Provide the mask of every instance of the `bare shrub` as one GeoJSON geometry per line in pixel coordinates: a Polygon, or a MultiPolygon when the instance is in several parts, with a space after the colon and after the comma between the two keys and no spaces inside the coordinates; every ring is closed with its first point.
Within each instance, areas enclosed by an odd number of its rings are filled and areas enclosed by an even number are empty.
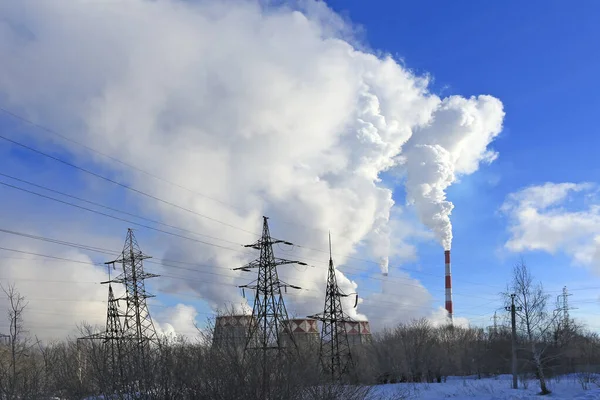
{"type": "Polygon", "coordinates": [[[301,400],[366,400],[371,392],[373,388],[364,386],[357,386],[333,384],[334,385],[321,385],[309,387],[304,390],[301,400]]]}
{"type": "Polygon", "coordinates": [[[599,379],[598,375],[589,371],[584,371],[576,374],[576,378],[578,382],[581,386],[583,390],[589,390],[591,385],[597,386],[599,381],[599,379]]]}

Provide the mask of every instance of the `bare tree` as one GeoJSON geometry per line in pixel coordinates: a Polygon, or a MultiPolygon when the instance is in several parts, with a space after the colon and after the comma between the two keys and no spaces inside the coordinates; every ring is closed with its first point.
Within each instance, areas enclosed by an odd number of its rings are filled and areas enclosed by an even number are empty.
{"type": "Polygon", "coordinates": [[[525,340],[525,349],[529,354],[528,360],[532,363],[540,385],[541,394],[549,394],[550,390],[547,387],[544,369],[546,364],[550,360],[547,351],[552,343],[551,332],[558,315],[554,310],[549,310],[548,303],[550,296],[545,292],[541,283],[535,282],[533,276],[522,258],[513,270],[513,279],[508,291],[504,295],[508,305],[511,292],[515,294],[515,305],[521,309],[517,312],[518,320],[518,327],[521,335],[525,340]]]}
{"type": "Polygon", "coordinates": [[[17,383],[21,371],[19,367],[23,358],[27,355],[21,339],[25,332],[23,325],[23,315],[26,305],[25,298],[17,291],[14,284],[11,284],[6,288],[0,284],[0,287],[7,297],[9,309],[7,315],[10,329],[8,337],[8,343],[9,351],[8,364],[3,365],[2,378],[2,387],[3,395],[8,399],[15,398],[17,393],[17,383]]]}
{"type": "Polygon", "coordinates": [[[12,399],[23,398],[34,399],[40,396],[44,386],[43,361],[37,347],[38,341],[33,342],[27,335],[22,318],[27,305],[25,298],[19,293],[14,284],[10,284],[6,287],[0,285],[0,287],[8,299],[8,309],[7,314],[9,325],[8,343],[0,364],[0,392],[3,399],[12,399]]]}

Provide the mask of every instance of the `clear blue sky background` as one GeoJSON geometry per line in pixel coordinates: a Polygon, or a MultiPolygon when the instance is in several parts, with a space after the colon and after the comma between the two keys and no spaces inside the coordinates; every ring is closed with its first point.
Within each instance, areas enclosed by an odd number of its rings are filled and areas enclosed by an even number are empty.
{"type": "MultiPolygon", "coordinates": [[[[501,155],[494,163],[465,178],[449,190],[448,197],[456,205],[452,217],[454,226],[453,265],[456,314],[472,318],[474,322],[487,324],[493,311],[502,305],[497,295],[509,279],[510,269],[520,256],[502,249],[508,237],[507,222],[497,211],[507,195],[528,185],[546,182],[566,182],[597,181],[599,177],[597,119],[599,106],[600,72],[600,1],[582,0],[575,2],[541,0],[523,1],[401,1],[329,0],[330,7],[363,27],[363,40],[375,50],[390,53],[419,74],[428,73],[434,77],[433,90],[441,95],[458,94],[465,96],[487,94],[497,97],[504,103],[506,114],[504,131],[492,146],[501,155]]],[[[560,254],[526,253],[525,258],[535,274],[555,296],[564,284],[573,290],[572,303],[580,308],[574,314],[589,317],[590,325],[600,329],[600,311],[597,292],[586,288],[600,287],[600,280],[591,270],[570,266],[570,258],[560,254]]],[[[45,169],[52,186],[60,190],[75,186],[81,176],[68,168],[50,167],[48,162],[0,143],[0,166],[14,175],[27,176],[45,169]]],[[[443,305],[443,261],[441,248],[435,243],[419,244],[419,262],[404,266],[428,288],[438,301],[437,305],[443,305]]],[[[49,203],[24,195],[12,195],[3,201],[32,210],[21,218],[24,225],[33,224],[49,203]]],[[[18,127],[12,119],[0,114],[0,129],[18,127]]],[[[97,220],[82,212],[70,210],[83,223],[92,224],[97,220]]],[[[404,191],[399,188],[395,198],[400,205],[404,202],[404,191]]],[[[115,198],[103,201],[117,207],[122,198],[115,198]]],[[[108,231],[121,223],[108,224],[103,220],[102,226],[108,231]]],[[[0,197],[9,193],[0,187],[0,197]]],[[[164,298],[168,305],[177,300],[164,298]]]]}
{"type": "MultiPolygon", "coordinates": [[[[546,182],[564,182],[597,181],[600,172],[598,122],[600,78],[600,2],[589,0],[573,2],[550,0],[516,1],[387,1],[331,0],[327,3],[335,10],[363,27],[363,38],[372,48],[387,52],[404,60],[405,64],[417,73],[430,73],[434,78],[433,90],[443,95],[459,94],[464,96],[490,94],[501,99],[506,111],[504,131],[492,146],[500,153],[498,160],[449,189],[448,198],[456,204],[452,218],[454,224],[453,267],[456,312],[473,318],[496,304],[472,308],[486,303],[509,278],[510,268],[520,257],[501,249],[507,238],[506,220],[496,212],[506,195],[528,185],[546,182]],[[485,283],[492,286],[474,285],[467,282],[485,283]],[[462,296],[461,293],[483,297],[462,296]]],[[[597,275],[585,269],[570,266],[570,259],[560,254],[526,253],[525,258],[537,277],[551,290],[559,290],[564,284],[576,289],[600,286],[597,275]]],[[[579,306],[576,315],[600,315],[597,290],[573,290],[572,303],[579,306]]],[[[441,250],[433,243],[419,248],[420,263],[424,271],[439,272],[442,267],[441,250]]],[[[434,295],[441,299],[443,284],[439,278],[416,273],[434,295]]],[[[396,197],[401,203],[403,194],[400,189],[396,197]]],[[[488,316],[477,318],[484,322],[488,316]]]]}

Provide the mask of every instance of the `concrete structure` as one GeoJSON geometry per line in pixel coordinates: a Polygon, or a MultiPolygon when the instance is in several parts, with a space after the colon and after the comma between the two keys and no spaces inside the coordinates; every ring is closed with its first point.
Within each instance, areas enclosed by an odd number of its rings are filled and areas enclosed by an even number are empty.
{"type": "Polygon", "coordinates": [[[367,321],[346,321],[345,323],[348,339],[350,346],[360,345],[363,344],[370,343],[372,339],[369,322],[367,321]]]}
{"type": "Polygon", "coordinates": [[[213,336],[213,346],[234,346],[243,348],[245,345],[249,326],[252,320],[252,315],[229,315],[227,316],[219,316],[216,318],[213,336]]]}
{"type": "MultiPolygon", "coordinates": [[[[320,333],[318,327],[317,320],[310,318],[296,318],[287,320],[287,325],[283,332],[291,332],[297,345],[300,347],[318,346],[320,338],[320,333]]],[[[283,345],[287,347],[290,343],[289,334],[282,334],[281,336],[283,345]]]]}
{"type": "Polygon", "coordinates": [[[452,322],[453,320],[453,313],[452,290],[451,267],[450,250],[445,250],[445,308],[448,314],[449,321],[452,322]]]}

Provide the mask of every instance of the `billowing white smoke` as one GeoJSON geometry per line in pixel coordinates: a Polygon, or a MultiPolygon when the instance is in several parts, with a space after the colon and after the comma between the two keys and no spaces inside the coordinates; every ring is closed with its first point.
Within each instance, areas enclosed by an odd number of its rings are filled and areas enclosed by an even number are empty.
{"type": "Polygon", "coordinates": [[[450,220],[450,215],[454,205],[447,200],[445,191],[455,180],[453,164],[449,152],[439,145],[425,145],[419,144],[410,149],[407,153],[407,160],[405,165],[407,172],[406,182],[407,198],[408,202],[414,205],[420,220],[435,233],[436,237],[447,251],[451,248],[452,236],[452,226],[450,220]]]}
{"type": "MultiPolygon", "coordinates": [[[[96,155],[94,161],[142,190],[227,223],[222,224],[151,201],[135,198],[142,210],[174,225],[235,243],[213,242],[236,251],[163,237],[162,247],[147,251],[156,257],[201,262],[203,273],[164,269],[165,276],[178,274],[179,280],[162,279],[163,290],[177,294],[189,291],[203,296],[214,309],[241,302],[238,284],[251,281],[254,275],[230,271],[251,259],[251,255],[237,252],[239,243],[252,243],[257,237],[247,232],[260,232],[260,215],[271,216],[273,235],[300,244],[304,247],[275,249],[290,258],[311,260],[312,268],[281,267],[281,278],[304,289],[288,297],[290,311],[302,316],[322,309],[327,254],[309,249],[327,249],[327,230],[332,230],[336,265],[341,267],[357,251],[381,261],[381,272],[387,273],[389,256],[395,261],[411,252],[404,240],[411,231],[399,216],[392,218],[392,190],[380,182],[379,174],[396,167],[405,171],[407,193],[424,223],[436,232],[445,247],[451,245],[450,204],[445,201],[445,190],[459,175],[474,172],[482,160],[492,161],[495,154],[485,149],[500,130],[503,117],[502,104],[488,95],[467,99],[455,96],[443,100],[427,91],[428,79],[416,76],[392,59],[357,50],[344,37],[350,30],[321,3],[306,1],[304,13],[285,8],[265,9],[258,2],[182,1],[44,2],[27,0],[0,3],[0,95],[10,106],[97,149],[192,190],[179,190],[96,155]],[[197,191],[217,201],[192,193],[197,191]]],[[[411,298],[404,310],[370,299],[363,293],[372,320],[392,321],[431,302],[425,290],[412,285],[391,296],[389,302],[411,298]]],[[[343,292],[355,292],[359,281],[337,274],[343,292]]],[[[343,306],[351,311],[355,299],[347,298],[343,306]]],[[[60,142],[78,156],[82,149],[60,142]]],[[[88,153],[77,162],[90,162],[88,153]]]]}
{"type": "Polygon", "coordinates": [[[450,250],[452,243],[452,225],[450,220],[453,204],[446,199],[446,190],[461,175],[471,174],[478,169],[480,162],[491,162],[497,157],[497,153],[487,149],[488,144],[501,132],[504,114],[501,102],[495,98],[488,96],[473,97],[469,99],[453,96],[439,102],[427,126],[417,129],[405,147],[402,166],[406,174],[405,184],[408,202],[414,205],[421,221],[432,230],[445,250],[450,250]]]}

